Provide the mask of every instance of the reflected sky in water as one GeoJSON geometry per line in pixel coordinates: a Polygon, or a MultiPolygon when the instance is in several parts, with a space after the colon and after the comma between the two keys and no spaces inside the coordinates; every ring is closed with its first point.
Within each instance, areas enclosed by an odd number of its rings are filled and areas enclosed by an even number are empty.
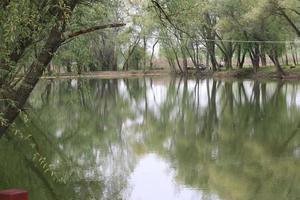
{"type": "Polygon", "coordinates": [[[273,81],[250,81],[217,80],[207,79],[203,80],[167,77],[160,78],[99,80],[95,79],[61,80],[42,80],[34,91],[26,107],[26,112],[16,121],[16,125],[11,130],[10,137],[0,139],[0,158],[8,162],[0,162],[0,188],[8,188],[15,187],[28,189],[32,200],[47,199],[110,199],[141,200],[156,199],[169,200],[246,200],[250,199],[267,200],[295,200],[300,199],[300,84],[293,82],[289,83],[273,81]]]}
{"type": "MultiPolygon", "coordinates": [[[[131,189],[129,197],[124,197],[125,199],[142,200],[162,199],[167,200],[179,200],[183,199],[196,200],[203,198],[203,194],[199,190],[193,189],[177,183],[174,179],[175,173],[166,162],[155,154],[147,154],[139,161],[136,167],[130,177],[129,182],[129,186],[131,189]]],[[[215,197],[210,199],[218,200],[219,198],[215,197]]]]}

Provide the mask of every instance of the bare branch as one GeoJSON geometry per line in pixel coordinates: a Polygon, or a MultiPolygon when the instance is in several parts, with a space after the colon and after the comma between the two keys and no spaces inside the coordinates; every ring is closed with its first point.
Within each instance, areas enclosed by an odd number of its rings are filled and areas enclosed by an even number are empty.
{"type": "Polygon", "coordinates": [[[101,30],[109,28],[115,28],[122,27],[126,25],[125,23],[114,23],[112,24],[100,25],[91,27],[86,29],[84,29],[74,32],[70,33],[63,38],[62,41],[65,42],[67,40],[69,40],[78,36],[89,33],[99,30],[101,30]]]}

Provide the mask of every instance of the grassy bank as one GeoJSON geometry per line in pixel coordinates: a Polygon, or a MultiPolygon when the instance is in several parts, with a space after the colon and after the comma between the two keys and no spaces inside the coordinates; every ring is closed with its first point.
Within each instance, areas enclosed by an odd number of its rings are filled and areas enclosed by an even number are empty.
{"type": "Polygon", "coordinates": [[[256,73],[254,72],[252,68],[235,69],[229,70],[224,70],[216,72],[211,73],[212,78],[213,77],[224,78],[228,77],[241,78],[262,79],[277,79],[296,80],[300,80],[300,67],[293,68],[289,67],[283,67],[283,69],[285,73],[285,75],[281,76],[279,76],[274,67],[260,67],[256,73]]]}

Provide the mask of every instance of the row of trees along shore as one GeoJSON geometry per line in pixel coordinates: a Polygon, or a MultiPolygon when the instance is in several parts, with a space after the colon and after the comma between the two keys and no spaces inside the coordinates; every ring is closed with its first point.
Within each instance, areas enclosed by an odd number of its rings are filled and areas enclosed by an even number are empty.
{"type": "Polygon", "coordinates": [[[168,1],[164,0],[73,0],[1,0],[0,5],[0,34],[2,41],[0,45],[0,94],[1,102],[0,111],[1,115],[0,136],[4,133],[21,111],[26,101],[42,75],[46,72],[51,72],[51,66],[62,66],[62,72],[74,72],[74,63],[79,74],[83,71],[144,69],[154,67],[155,49],[160,48],[159,56],[165,59],[173,71],[186,73],[191,62],[198,70],[205,64],[209,64],[213,71],[218,71],[221,59],[225,62],[224,66],[229,69],[235,67],[242,68],[246,60],[250,60],[255,73],[261,65],[267,65],[267,58],[272,61],[280,78],[285,75],[281,60],[285,57],[285,62],[290,62],[289,57],[293,58],[292,63],[297,64],[297,52],[296,47],[297,39],[300,35],[300,2],[296,0],[191,0],[187,1],[177,0],[168,1]]]}

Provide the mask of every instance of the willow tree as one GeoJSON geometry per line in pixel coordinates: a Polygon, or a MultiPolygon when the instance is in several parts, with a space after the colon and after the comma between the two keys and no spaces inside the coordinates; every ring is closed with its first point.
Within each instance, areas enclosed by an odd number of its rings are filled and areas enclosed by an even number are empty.
{"type": "Polygon", "coordinates": [[[1,50],[0,57],[0,68],[1,74],[0,81],[1,113],[0,136],[4,133],[9,126],[14,120],[22,109],[26,101],[40,78],[56,52],[61,45],[80,35],[102,29],[122,26],[125,24],[116,24],[116,23],[104,25],[94,24],[88,28],[79,28],[76,30],[70,30],[68,26],[73,19],[72,15],[82,3],[93,5],[96,1],[64,0],[7,0],[0,3],[0,34],[3,41],[0,46],[1,50]],[[17,78],[22,68],[25,68],[24,72],[24,76],[17,78]]]}
{"type": "Polygon", "coordinates": [[[299,38],[300,36],[300,11],[299,6],[300,2],[297,0],[270,0],[270,2],[273,6],[274,10],[274,14],[281,16],[282,18],[286,20],[287,24],[289,24],[292,29],[296,33],[299,38]]]}

